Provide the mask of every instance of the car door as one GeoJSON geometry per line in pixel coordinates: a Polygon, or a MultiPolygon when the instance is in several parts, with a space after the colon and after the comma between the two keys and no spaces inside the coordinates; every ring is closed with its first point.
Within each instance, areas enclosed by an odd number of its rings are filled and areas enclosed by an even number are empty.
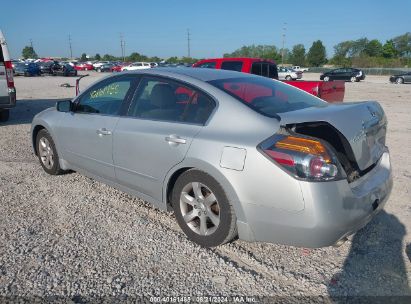
{"type": "Polygon", "coordinates": [[[404,77],[404,82],[411,82],[411,72],[409,72],[405,74],[404,77]]]}
{"type": "Polygon", "coordinates": [[[343,76],[343,74],[345,70],[346,69],[337,69],[333,71],[330,74],[330,80],[341,80],[343,76]]]}
{"type": "Polygon", "coordinates": [[[120,75],[122,76],[111,77],[93,86],[82,94],[75,101],[72,112],[64,113],[62,118],[56,128],[57,137],[60,143],[63,158],[76,168],[85,170],[93,174],[109,180],[115,180],[115,174],[112,155],[113,133],[121,112],[123,104],[132,92],[135,87],[134,85],[137,79],[131,75],[120,75]]]}
{"type": "Polygon", "coordinates": [[[201,129],[215,107],[215,102],[209,97],[198,90],[176,81],[152,76],[147,76],[142,78],[136,93],[132,100],[126,117],[120,117],[114,134],[113,151],[114,164],[118,183],[128,188],[149,196],[158,201],[162,201],[162,192],[163,182],[168,171],[174,166],[183,160],[193,139],[201,129]]]}

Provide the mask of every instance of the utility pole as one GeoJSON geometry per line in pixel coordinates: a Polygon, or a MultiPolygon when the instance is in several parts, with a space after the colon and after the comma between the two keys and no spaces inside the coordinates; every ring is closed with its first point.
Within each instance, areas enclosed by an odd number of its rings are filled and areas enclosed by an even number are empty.
{"type": "Polygon", "coordinates": [[[124,39],[123,44],[123,63],[125,61],[126,47],[126,42],[124,39]]]}
{"type": "Polygon", "coordinates": [[[282,67],[284,64],[284,58],[285,46],[286,34],[287,26],[286,28],[287,24],[288,23],[284,23],[283,26],[282,43],[282,67]]]}
{"type": "Polygon", "coordinates": [[[30,45],[32,49],[33,47],[33,42],[31,38],[30,40],[30,45]]]}
{"type": "Polygon", "coordinates": [[[190,32],[188,28],[187,30],[187,50],[188,58],[191,58],[190,49],[190,39],[191,41],[190,36],[190,32]]]}
{"type": "Polygon", "coordinates": [[[73,57],[72,52],[72,42],[70,33],[68,37],[69,43],[70,55],[70,59],[74,58],[73,57]]]}
{"type": "Polygon", "coordinates": [[[123,57],[123,63],[125,60],[125,41],[123,39],[123,35],[124,34],[120,33],[120,38],[121,54],[122,59],[123,57]]]}

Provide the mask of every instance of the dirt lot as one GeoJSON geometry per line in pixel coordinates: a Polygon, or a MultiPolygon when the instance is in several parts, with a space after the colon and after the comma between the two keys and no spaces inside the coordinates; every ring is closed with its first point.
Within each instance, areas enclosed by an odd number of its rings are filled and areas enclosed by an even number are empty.
{"type": "MultiPolygon", "coordinates": [[[[15,77],[19,105],[11,111],[11,121],[0,125],[0,296],[42,297],[49,296],[65,296],[77,301],[87,300],[91,297],[118,296],[124,300],[145,295],[182,296],[216,295],[274,296],[287,297],[292,296],[321,295],[337,299],[342,296],[411,295],[409,284],[411,280],[411,181],[411,85],[394,85],[388,83],[388,77],[369,76],[362,83],[346,83],[346,102],[362,100],[378,100],[388,115],[389,126],[387,139],[394,171],[394,189],[385,210],[341,247],[311,250],[287,246],[237,241],[214,249],[204,249],[188,241],[175,222],[173,215],[153,209],[147,203],[75,173],[56,177],[47,175],[41,168],[32,152],[29,133],[31,120],[36,113],[53,105],[57,99],[74,96],[74,88],[59,87],[64,83],[75,84],[75,78],[47,77],[33,78],[15,77]]],[[[85,85],[97,80],[102,74],[92,73],[81,82],[85,85]]],[[[319,79],[319,75],[306,73],[304,79],[319,79]]]]}

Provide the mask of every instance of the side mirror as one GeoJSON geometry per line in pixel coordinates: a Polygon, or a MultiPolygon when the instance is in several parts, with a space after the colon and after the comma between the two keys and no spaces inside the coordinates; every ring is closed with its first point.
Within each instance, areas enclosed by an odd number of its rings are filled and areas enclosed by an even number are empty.
{"type": "Polygon", "coordinates": [[[56,107],[57,111],[62,112],[70,112],[72,109],[72,104],[71,100],[61,100],[63,101],[59,101],[56,103],[56,107]]]}

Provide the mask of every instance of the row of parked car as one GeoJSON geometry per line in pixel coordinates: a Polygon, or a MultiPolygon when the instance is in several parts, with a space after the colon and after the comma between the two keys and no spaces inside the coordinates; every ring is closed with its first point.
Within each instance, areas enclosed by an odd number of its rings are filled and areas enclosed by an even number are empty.
{"type": "Polygon", "coordinates": [[[56,76],[77,76],[77,71],[74,67],[67,63],[54,61],[50,62],[43,62],[39,63],[14,61],[12,64],[13,72],[15,76],[39,76],[45,74],[56,76]]]}
{"type": "MultiPolygon", "coordinates": [[[[90,71],[94,70],[98,72],[116,72],[137,70],[158,67],[188,67],[192,66],[196,67],[215,68],[215,64],[214,59],[205,59],[193,64],[181,63],[174,64],[168,63],[144,62],[120,62],[100,61],[94,62],[90,61],[86,62],[60,62],[50,59],[46,59],[35,62],[31,62],[13,61],[13,70],[15,75],[34,76],[44,74],[64,76],[76,76],[78,71],[90,71]]],[[[354,82],[358,82],[365,79],[366,76],[363,70],[355,68],[339,68],[324,73],[320,75],[320,80],[327,81],[341,80],[354,82]]],[[[281,66],[277,66],[277,76],[272,78],[289,81],[301,80],[303,76],[303,72],[309,70],[298,66],[289,67],[281,66]]],[[[411,72],[407,72],[390,76],[389,81],[392,83],[402,84],[411,82],[411,72]]],[[[241,58],[233,58],[225,61],[226,66],[220,67],[224,69],[241,71],[241,58]]]]}

